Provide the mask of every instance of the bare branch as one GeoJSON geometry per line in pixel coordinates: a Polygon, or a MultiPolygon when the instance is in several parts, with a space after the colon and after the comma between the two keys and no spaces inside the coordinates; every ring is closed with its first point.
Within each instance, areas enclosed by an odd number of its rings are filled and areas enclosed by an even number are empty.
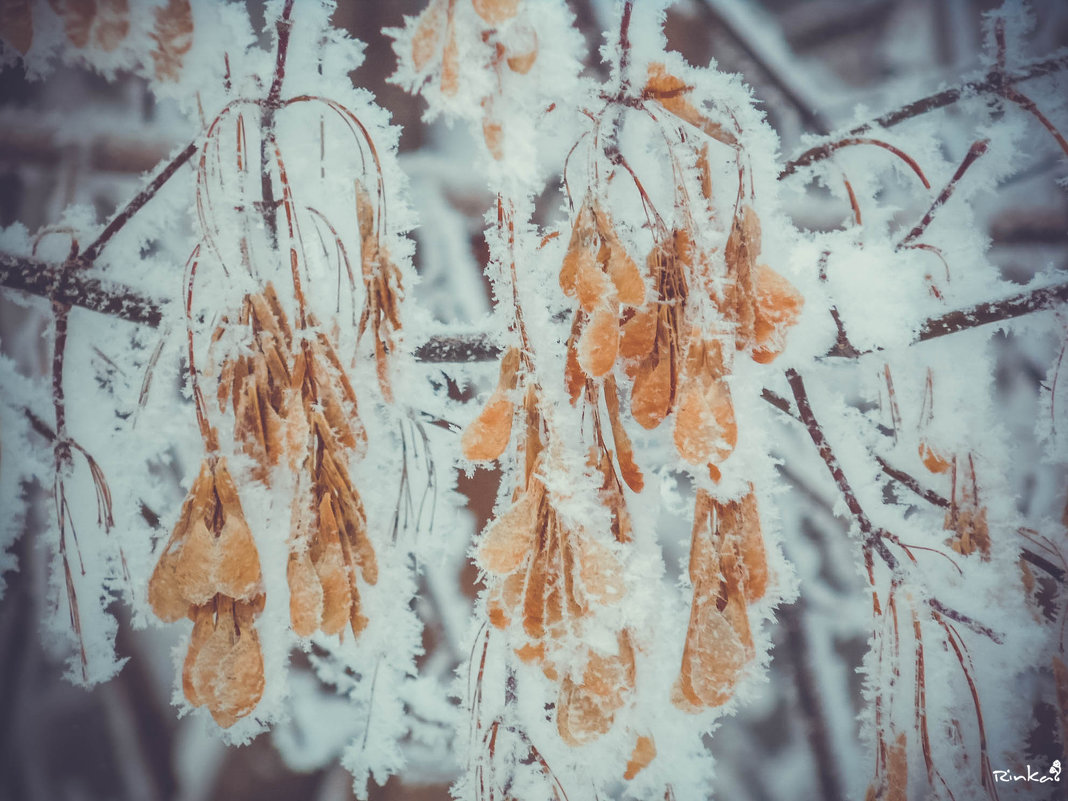
{"type": "Polygon", "coordinates": [[[161,323],[163,303],[157,299],[148,297],[128,287],[88,276],[82,271],[67,270],[64,265],[0,253],[0,286],[34,294],[62,304],[77,306],[135,323],[156,327],[161,323]]]}
{"type": "MultiPolygon", "coordinates": [[[[1010,75],[1005,75],[995,68],[981,79],[967,82],[922,98],[847,131],[845,136],[852,137],[877,128],[888,128],[915,117],[953,104],[966,97],[991,93],[1000,93],[1005,86],[1053,73],[1068,68],[1068,54],[1063,54],[1035,62],[1010,75]]],[[[826,159],[837,150],[837,139],[809,149],[788,162],[780,173],[779,178],[785,178],[800,169],[826,159]]]]}
{"type": "Polygon", "coordinates": [[[933,505],[945,508],[950,507],[950,501],[944,497],[922,486],[915,477],[891,465],[880,456],[876,455],[875,459],[884,473],[906,487],[914,493],[933,505]]]}
{"type": "Polygon", "coordinates": [[[79,258],[79,262],[85,267],[92,264],[109,241],[159,190],[182,166],[190,160],[198,148],[197,142],[191,142],[169,163],[163,168],[151,182],[128,203],[111,221],[97,239],[84,250],[79,258]]]}
{"type": "Polygon", "coordinates": [[[787,370],[786,375],[792,390],[799,415],[826,466],[865,538],[864,543],[865,549],[874,549],[892,571],[896,572],[899,564],[882,539],[883,533],[881,529],[876,529],[861,506],[816,417],[809,402],[803,380],[798,372],[792,368],[787,370]]]}
{"type": "Polygon", "coordinates": [[[977,633],[990,639],[995,643],[1002,644],[1004,639],[993,630],[970,617],[948,606],[934,598],[928,598],[927,603],[932,610],[971,629],[977,633]]]}
{"type": "Polygon", "coordinates": [[[830,126],[822,114],[804,99],[788,77],[770,63],[744,33],[725,15],[721,13],[714,3],[706,1],[697,5],[704,17],[723,30],[726,34],[765,75],[769,82],[798,113],[804,125],[811,130],[824,134],[830,132],[830,126]]]}
{"type": "Polygon", "coordinates": [[[1068,283],[1061,283],[1025,292],[1002,300],[977,304],[971,307],[950,312],[938,317],[927,320],[921,327],[915,342],[922,342],[971,328],[992,323],[1003,322],[1013,318],[1050,308],[1056,305],[1068,302],[1068,283]]]}
{"type": "MultiPolygon", "coordinates": [[[[31,258],[0,253],[0,287],[15,289],[152,327],[159,326],[165,301],[144,295],[138,291],[117,283],[107,282],[80,274],[63,275],[63,265],[31,258]]],[[[1033,290],[1003,299],[952,311],[924,322],[914,343],[918,343],[986,324],[1001,322],[1068,302],[1068,282],[1033,290]]],[[[416,360],[431,363],[490,361],[500,358],[500,348],[483,333],[435,336],[415,349],[416,360]]],[[[856,358],[861,352],[836,346],[827,356],[838,358],[856,358]]],[[[786,412],[789,403],[765,389],[765,399],[786,412]]]]}

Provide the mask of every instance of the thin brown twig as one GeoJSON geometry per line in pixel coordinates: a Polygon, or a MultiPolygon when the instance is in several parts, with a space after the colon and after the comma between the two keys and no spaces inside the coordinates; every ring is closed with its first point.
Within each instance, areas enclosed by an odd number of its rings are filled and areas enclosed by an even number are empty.
{"type": "Polygon", "coordinates": [[[990,639],[997,644],[1003,644],[1003,638],[990,628],[980,623],[974,619],[952,608],[935,598],[927,598],[927,604],[933,611],[965,626],[977,633],[990,639]]]}
{"type": "MultiPolygon", "coordinates": [[[[1068,68],[1068,54],[1063,53],[1024,66],[1013,74],[1007,75],[995,68],[980,79],[963,83],[917,100],[858,126],[846,132],[845,136],[856,136],[877,128],[888,128],[923,114],[952,105],[963,98],[995,92],[999,94],[1003,87],[1053,73],[1068,68]]],[[[835,151],[835,140],[813,147],[787,162],[778,178],[785,178],[800,169],[826,159],[835,151]]]]}

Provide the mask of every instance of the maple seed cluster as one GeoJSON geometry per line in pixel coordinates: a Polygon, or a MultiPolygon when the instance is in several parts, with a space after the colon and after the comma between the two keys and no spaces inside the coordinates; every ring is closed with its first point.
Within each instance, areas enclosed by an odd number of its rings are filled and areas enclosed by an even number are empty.
{"type": "MultiPolygon", "coordinates": [[[[131,30],[128,0],[101,0],[97,2],[81,0],[49,0],[48,5],[61,20],[66,38],[72,46],[80,50],[91,46],[104,52],[113,52],[126,40],[131,30]]],[[[190,0],[169,0],[154,10],[154,27],[148,34],[153,43],[152,55],[156,80],[177,82],[186,55],[192,49],[194,22],[190,0]]],[[[0,38],[25,56],[32,46],[34,37],[34,13],[45,15],[44,4],[25,0],[6,0],[0,7],[0,38]]]]}
{"type": "Polygon", "coordinates": [[[219,726],[228,727],[253,709],[262,695],[264,685],[263,658],[253,621],[262,609],[265,596],[258,554],[225,459],[208,456],[183,505],[181,514],[149,582],[149,601],[157,617],[170,623],[187,616],[194,621],[194,631],[183,669],[183,687],[186,697],[195,706],[205,705],[219,726]]]}
{"type": "MultiPolygon", "coordinates": [[[[282,464],[298,477],[292,506],[287,571],[291,628],[297,636],[342,635],[347,627],[358,637],[369,621],[362,611],[360,584],[375,585],[379,571],[362,501],[347,469],[352,457],[363,455],[367,438],[357,410],[357,398],[332,341],[314,315],[306,310],[298,276],[296,252],[290,251],[300,324],[293,330],[272,284],[244,298],[235,324],[225,318],[212,336],[212,350],[233,338],[242,344],[220,364],[216,397],[220,412],[233,411],[235,444],[251,459],[250,479],[269,486],[273,470],[282,464]]],[[[266,603],[257,551],[224,458],[218,455],[218,440],[194,380],[198,414],[209,455],[152,577],[148,594],[156,615],[170,623],[188,614],[195,624],[182,681],[185,694],[192,705],[206,705],[218,724],[227,728],[253,709],[262,695],[264,683],[262,657],[253,621],[266,603]]],[[[357,335],[372,331],[380,390],[387,401],[392,398],[387,362],[399,324],[400,275],[379,238],[368,193],[357,183],[356,202],[366,300],[357,335]]]]}
{"type": "Polygon", "coordinates": [[[574,403],[585,380],[584,374],[590,378],[601,378],[611,370],[617,359],[620,341],[620,307],[634,308],[645,304],[646,287],[640,271],[620,241],[609,216],[589,194],[577,214],[559,277],[560,286],[566,295],[577,299],[579,305],[568,346],[567,383],[574,403]]]}
{"type": "MultiPolygon", "coordinates": [[[[570,745],[584,744],[607,732],[635,684],[634,654],[629,631],[618,631],[616,654],[603,654],[585,647],[585,662],[579,681],[563,670],[556,654],[583,640],[583,622],[600,607],[617,604],[624,597],[623,567],[610,548],[587,530],[563,520],[543,479],[553,440],[540,413],[540,388],[532,382],[516,348],[510,348],[502,358],[499,385],[478,417],[465,431],[461,442],[465,458],[476,460],[499,458],[510,440],[514,419],[522,419],[525,428],[521,442],[525,471],[508,507],[484,530],[477,562],[493,579],[486,602],[489,620],[497,629],[519,628],[523,642],[515,651],[521,661],[539,666],[549,680],[560,683],[556,712],[559,734],[570,745]],[[518,411],[510,396],[521,391],[525,401],[518,411]]],[[[619,495],[620,524],[612,530],[616,543],[629,540],[629,524],[619,495]]],[[[638,756],[651,758],[648,742],[638,756]]]]}
{"type": "Polygon", "coordinates": [[[768,581],[768,571],[755,494],[751,489],[738,501],[719,502],[702,490],[698,490],[691,541],[689,573],[694,590],[680,674],[673,690],[673,702],[683,710],[695,712],[703,708],[720,706],[729,699],[744,667],[754,654],[754,646],[746,606],[764,596],[768,581]]]}
{"type": "MultiPolygon", "coordinates": [[[[460,85],[460,51],[455,34],[455,19],[457,0],[433,0],[418,17],[412,39],[412,65],[417,73],[440,72],[440,92],[447,97],[456,96],[460,85]]],[[[494,72],[499,93],[505,67],[513,73],[524,75],[530,71],[538,57],[538,43],[536,31],[522,22],[511,33],[509,47],[498,40],[495,27],[514,19],[519,11],[521,0],[470,0],[474,11],[488,27],[482,31],[482,42],[489,48],[488,67],[494,72]]],[[[480,102],[483,113],[482,130],[487,149],[495,160],[501,160],[504,153],[503,125],[494,110],[495,93],[484,95],[480,102]]]]}
{"type": "MultiPolygon", "coordinates": [[[[760,222],[741,190],[721,254],[701,247],[687,193],[680,181],[676,197],[679,225],[671,230],[658,218],[644,274],[627,250],[608,212],[591,189],[577,209],[559,275],[560,289],[577,303],[567,347],[565,384],[573,405],[583,401],[594,439],[586,465],[604,477],[598,498],[610,514],[612,539],[620,546],[630,540],[630,525],[622,483],[639,493],[645,486],[622,416],[615,369],[618,362],[629,381],[629,412],[638,424],[651,430],[673,415],[675,449],[686,463],[706,467],[713,482],[739,442],[729,382],[735,352],[770,363],[785,347],[786,330],[799,318],[804,299],[783,277],[758,261],[761,249],[760,222]],[[607,412],[615,452],[605,442],[602,409],[607,412]]],[[[483,532],[477,562],[492,578],[486,598],[488,620],[498,629],[522,628],[518,659],[538,665],[549,679],[561,683],[555,713],[561,738],[570,745],[583,745],[606,733],[635,687],[635,647],[630,630],[618,630],[615,652],[605,653],[581,646],[582,669],[565,671],[554,657],[554,645],[583,643],[582,621],[602,606],[619,603],[626,593],[619,556],[589,532],[564,522],[540,475],[553,443],[551,429],[538,413],[540,391],[524,353],[510,347],[502,358],[498,386],[461,438],[465,458],[476,461],[497,459],[505,452],[518,419],[526,423],[518,454],[527,464],[509,505],[483,532]],[[513,398],[526,396],[520,411],[513,398]]],[[[747,608],[768,592],[768,566],[755,493],[752,487],[739,499],[718,499],[702,488],[697,492],[690,561],[693,598],[682,663],[671,700],[689,713],[726,704],[755,652],[747,608]]],[[[700,112],[687,96],[692,89],[654,63],[642,98],[653,100],[684,123],[734,148],[738,139],[700,112]]],[[[639,733],[623,776],[630,780],[656,756],[653,738],[639,733]]],[[[690,161],[699,169],[705,212],[713,209],[707,143],[690,161]]],[[[739,188],[747,183],[739,168],[739,188]]]]}

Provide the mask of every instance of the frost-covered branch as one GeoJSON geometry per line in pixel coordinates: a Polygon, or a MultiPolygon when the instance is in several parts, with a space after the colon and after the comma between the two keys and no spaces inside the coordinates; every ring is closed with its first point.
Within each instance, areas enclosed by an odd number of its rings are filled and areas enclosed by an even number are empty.
{"type": "Polygon", "coordinates": [[[754,62],[770,83],[797,112],[805,127],[822,134],[828,134],[831,128],[825,117],[805,98],[786,74],[761,52],[759,48],[734,20],[713,0],[705,0],[697,5],[703,17],[718,27],[754,62]]]}
{"type": "MultiPolygon", "coordinates": [[[[0,253],[0,286],[25,292],[152,327],[159,326],[165,302],[120,284],[83,275],[63,275],[62,265],[32,258],[0,253]]],[[[983,325],[1002,322],[1068,302],[1068,282],[1035,289],[997,301],[986,302],[931,318],[922,324],[915,342],[922,342],[983,325]]],[[[430,363],[478,362],[498,359],[502,351],[485,333],[434,336],[415,349],[416,360],[430,363]]],[[[846,354],[836,350],[827,355],[842,358],[851,355],[854,359],[860,353],[846,354]]],[[[765,393],[765,399],[780,407],[780,397],[769,398],[765,393]]]]}
{"type": "MultiPolygon", "coordinates": [[[[1068,54],[1063,54],[1034,62],[1009,75],[996,68],[980,79],[963,83],[917,100],[849,130],[844,136],[854,137],[874,129],[888,128],[910,119],[951,105],[966,97],[991,93],[1002,93],[1007,86],[1057,72],[1068,68],[1068,54]]],[[[834,153],[838,145],[837,139],[811,148],[788,162],[778,177],[784,178],[803,168],[824,160],[834,153]]]]}
{"type": "Polygon", "coordinates": [[[88,266],[93,263],[113,236],[127,224],[134,216],[166,183],[176,172],[190,160],[198,148],[197,142],[191,142],[157,174],[155,178],[128,203],[111,221],[104,230],[82,253],[79,259],[81,265],[88,266]]]}
{"type": "Polygon", "coordinates": [[[874,549],[893,573],[898,569],[898,561],[889,550],[883,540],[884,531],[876,528],[860,504],[812,409],[802,377],[795,369],[791,368],[786,371],[787,379],[791,387],[799,415],[820,455],[843,497],[859,528],[864,537],[864,550],[874,549]]]}
{"type": "Polygon", "coordinates": [[[1068,282],[1044,287],[1015,295],[1002,300],[981,303],[965,309],[956,310],[926,321],[920,328],[916,341],[923,342],[960,331],[987,324],[1001,322],[1068,302],[1068,282]]]}
{"type": "Polygon", "coordinates": [[[157,327],[162,317],[163,302],[157,298],[147,296],[129,287],[87,275],[83,272],[67,270],[64,265],[32,258],[0,253],[0,286],[43,297],[55,302],[76,306],[134,323],[157,327]]]}

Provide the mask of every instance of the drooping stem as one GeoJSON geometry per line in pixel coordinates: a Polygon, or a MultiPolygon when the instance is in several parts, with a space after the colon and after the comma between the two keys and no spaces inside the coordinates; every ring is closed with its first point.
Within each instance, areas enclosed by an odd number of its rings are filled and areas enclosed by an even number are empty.
{"type": "Polygon", "coordinates": [[[188,366],[198,424],[207,452],[213,456],[218,452],[219,444],[216,432],[210,424],[207,414],[207,406],[200,387],[195,357],[192,309],[194,289],[200,246],[198,245],[191,254],[187,268],[187,279],[185,307],[188,350],[188,366]]]}
{"type": "Polygon", "coordinates": [[[932,611],[936,613],[968,627],[977,633],[990,639],[997,644],[1003,644],[1003,638],[991,629],[972,618],[952,608],[935,598],[929,598],[927,602],[932,611]]]}
{"type": "MultiPolygon", "coordinates": [[[[917,162],[900,148],[890,143],[869,137],[851,136],[821,146],[826,152],[825,157],[843,148],[864,145],[876,146],[888,151],[905,163],[917,176],[926,188],[930,189],[930,184],[924,173],[917,162]]],[[[790,164],[780,175],[780,179],[789,174],[790,164]]]]}

